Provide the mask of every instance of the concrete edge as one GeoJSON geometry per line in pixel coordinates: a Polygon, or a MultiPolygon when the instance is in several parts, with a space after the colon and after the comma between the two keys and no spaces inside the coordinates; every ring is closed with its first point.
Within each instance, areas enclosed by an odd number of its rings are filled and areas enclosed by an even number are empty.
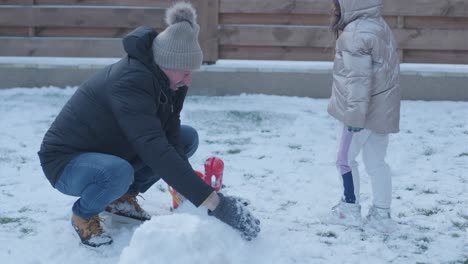
{"type": "MultiPolygon", "coordinates": [[[[244,93],[255,93],[290,96],[301,96],[319,98],[329,98],[332,79],[333,62],[264,61],[220,60],[214,65],[204,65],[194,73],[193,84],[190,90],[190,95],[236,95],[244,93]]],[[[76,86],[95,72],[119,60],[118,58],[55,58],[33,57],[0,57],[0,88],[58,86],[56,87],[76,86]]],[[[468,101],[468,65],[405,64],[401,64],[401,83],[403,90],[403,98],[411,100],[437,100],[468,101]]]]}

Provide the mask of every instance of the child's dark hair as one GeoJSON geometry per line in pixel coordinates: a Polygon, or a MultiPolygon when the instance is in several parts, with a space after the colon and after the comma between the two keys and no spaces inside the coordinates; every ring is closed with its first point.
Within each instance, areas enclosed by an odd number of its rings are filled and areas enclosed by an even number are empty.
{"type": "Polygon", "coordinates": [[[341,19],[341,9],[340,5],[339,0],[332,0],[333,2],[332,18],[331,25],[331,29],[334,33],[337,40],[339,36],[340,27],[339,23],[341,19]]]}

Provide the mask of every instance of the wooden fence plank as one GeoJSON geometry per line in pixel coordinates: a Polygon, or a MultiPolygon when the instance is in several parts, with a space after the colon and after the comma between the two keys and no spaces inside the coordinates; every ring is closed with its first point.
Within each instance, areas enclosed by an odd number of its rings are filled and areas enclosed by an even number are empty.
{"type": "Polygon", "coordinates": [[[164,16],[165,10],[161,8],[121,7],[104,7],[100,8],[84,7],[63,7],[58,6],[36,7],[4,6],[0,6],[0,24],[6,26],[46,26],[69,27],[73,26],[80,27],[118,27],[133,28],[144,24],[155,27],[164,27],[164,16]]]}
{"type": "MultiPolygon", "coordinates": [[[[220,0],[220,9],[221,13],[254,13],[293,14],[326,14],[330,13],[331,7],[330,0],[277,0],[273,1],[269,0],[220,0]]],[[[384,0],[383,14],[393,16],[401,15],[404,16],[438,16],[459,17],[468,16],[468,0],[447,0],[443,1],[439,0],[384,0]]]]}
{"type": "Polygon", "coordinates": [[[0,5],[32,5],[34,2],[34,0],[0,0],[0,5]]]}
{"type": "Polygon", "coordinates": [[[272,26],[250,25],[222,25],[219,32],[220,42],[221,45],[233,45],[256,46],[281,46],[304,47],[327,47],[333,44],[334,37],[328,27],[296,26],[272,26]]]}
{"type": "Polygon", "coordinates": [[[123,37],[134,29],[130,28],[76,28],[62,27],[58,28],[54,27],[35,27],[35,36],[40,37],[88,37],[111,38],[119,38],[123,37]]]}
{"type": "Polygon", "coordinates": [[[403,16],[431,16],[454,17],[464,17],[468,16],[468,0],[418,0],[384,0],[384,14],[398,15],[403,16]]]}
{"type": "Polygon", "coordinates": [[[121,39],[90,38],[86,39],[70,38],[39,38],[35,37],[31,38],[13,37],[0,37],[0,56],[54,56],[77,57],[120,57],[124,54],[121,39]]]}
{"type": "Polygon", "coordinates": [[[404,58],[403,62],[414,63],[438,63],[459,64],[468,64],[468,51],[451,51],[429,50],[404,50],[404,58]]]}
{"type": "Polygon", "coordinates": [[[3,26],[27,26],[31,25],[33,21],[32,8],[26,7],[14,6],[16,7],[8,7],[0,6],[0,25],[3,26]],[[20,18],[22,19],[17,19],[20,18]]]}
{"type": "MultiPolygon", "coordinates": [[[[35,36],[40,37],[80,37],[84,38],[88,37],[103,38],[121,38],[127,35],[134,28],[72,28],[62,27],[58,28],[52,27],[36,27],[35,30],[35,36]]],[[[161,32],[163,29],[156,28],[156,32],[161,32]]]]}
{"type": "MultiPolygon", "coordinates": [[[[269,25],[297,25],[320,26],[329,26],[331,22],[330,16],[326,15],[315,15],[293,14],[286,14],[279,16],[275,14],[236,14],[226,13],[220,15],[220,24],[246,24],[269,25]]],[[[392,29],[397,27],[397,16],[388,16],[384,18],[389,25],[392,29]]]]}
{"type": "Polygon", "coordinates": [[[427,29],[395,29],[393,30],[399,44],[399,47],[404,49],[427,50],[468,50],[468,30],[449,30],[427,29]]]}
{"type": "Polygon", "coordinates": [[[197,0],[193,3],[197,11],[198,22],[200,26],[200,32],[199,39],[200,45],[203,51],[204,62],[213,63],[218,60],[218,26],[219,0],[197,0]]]}
{"type": "Polygon", "coordinates": [[[108,6],[148,6],[167,7],[174,3],[174,0],[65,0],[35,0],[35,5],[88,5],[101,6],[99,5],[108,6]]]}
{"type": "Polygon", "coordinates": [[[468,17],[459,17],[455,18],[451,17],[405,17],[405,22],[404,27],[408,29],[423,29],[427,28],[436,29],[468,29],[468,17]]]}
{"type": "Polygon", "coordinates": [[[269,0],[220,0],[220,13],[256,13],[285,14],[326,14],[330,13],[331,5],[329,0],[297,0],[293,1],[287,0],[277,0],[273,1],[269,0]]]}
{"type": "MultiPolygon", "coordinates": [[[[220,44],[225,45],[267,46],[317,47],[329,47],[332,43],[332,35],[327,27],[297,26],[269,26],[247,25],[222,25],[220,29],[220,44]]],[[[424,49],[443,50],[467,50],[468,36],[468,30],[417,30],[393,29],[399,43],[399,47],[405,49],[415,49],[420,50],[424,49]]]]}
{"type": "Polygon", "coordinates": [[[300,60],[305,61],[310,60],[329,61],[333,59],[334,55],[333,49],[315,48],[291,47],[267,47],[245,46],[220,46],[220,59],[240,59],[263,60],[300,60]]]}
{"type": "Polygon", "coordinates": [[[24,36],[24,37],[28,36],[29,32],[29,28],[27,27],[0,27],[0,36],[24,36]]]}
{"type": "Polygon", "coordinates": [[[307,25],[322,26],[326,26],[330,24],[330,17],[326,15],[316,15],[294,14],[286,14],[279,16],[275,14],[236,14],[226,13],[220,15],[220,24],[251,24],[274,25],[307,25]]]}

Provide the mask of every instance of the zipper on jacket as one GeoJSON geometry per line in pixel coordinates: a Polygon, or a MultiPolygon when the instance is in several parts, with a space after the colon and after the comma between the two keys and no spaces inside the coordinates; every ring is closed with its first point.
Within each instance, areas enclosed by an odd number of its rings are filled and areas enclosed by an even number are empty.
{"type": "Polygon", "coordinates": [[[172,90],[169,92],[171,93],[170,96],[171,112],[172,113],[174,113],[174,103],[176,99],[175,100],[176,96],[176,92],[172,90]]]}

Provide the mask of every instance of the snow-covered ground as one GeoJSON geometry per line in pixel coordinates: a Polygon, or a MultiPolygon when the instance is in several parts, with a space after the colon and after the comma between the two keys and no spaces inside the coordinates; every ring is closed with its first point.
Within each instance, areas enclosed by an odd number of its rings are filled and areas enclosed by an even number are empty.
{"type": "MultiPolygon", "coordinates": [[[[42,174],[36,154],[43,135],[61,107],[74,92],[73,88],[16,89],[0,90],[0,263],[68,263],[72,264],[95,263],[166,263],[170,264],[189,263],[281,263],[468,263],[468,102],[402,102],[402,132],[391,137],[388,159],[394,174],[393,215],[400,225],[399,232],[386,236],[367,230],[322,224],[320,220],[338,200],[340,195],[339,180],[334,165],[337,123],[326,113],[327,100],[257,95],[249,95],[226,97],[191,97],[187,99],[181,121],[198,129],[201,143],[198,152],[190,161],[195,169],[201,169],[205,159],[212,155],[220,156],[225,162],[225,193],[244,197],[251,200],[253,213],[262,220],[262,233],[254,242],[245,242],[231,229],[209,217],[202,211],[185,204],[177,214],[169,212],[170,197],[163,182],[158,183],[144,195],[143,206],[154,215],[152,220],[138,227],[121,226],[106,222],[114,237],[114,245],[93,250],[80,246],[70,223],[71,206],[75,198],[66,196],[53,189],[42,174]]],[[[364,215],[371,201],[369,180],[362,167],[362,202],[364,215]]]]}

